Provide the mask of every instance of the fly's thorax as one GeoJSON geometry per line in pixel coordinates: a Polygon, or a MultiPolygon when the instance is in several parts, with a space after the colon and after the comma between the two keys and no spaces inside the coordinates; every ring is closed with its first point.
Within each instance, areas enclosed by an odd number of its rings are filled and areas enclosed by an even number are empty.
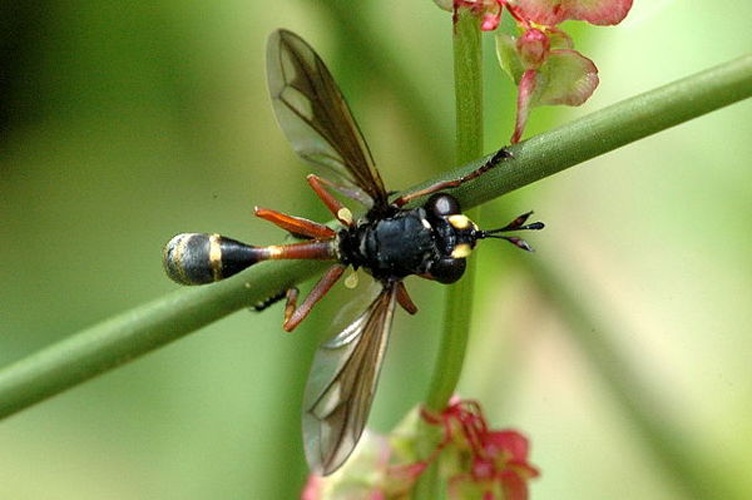
{"type": "Polygon", "coordinates": [[[467,258],[477,242],[479,231],[475,223],[462,213],[456,198],[444,193],[432,195],[422,207],[395,211],[388,216],[368,218],[352,227],[343,229],[338,235],[340,261],[358,268],[364,268],[377,279],[398,279],[411,275],[418,275],[444,283],[454,283],[464,274],[467,258]]]}
{"type": "Polygon", "coordinates": [[[398,211],[391,216],[363,222],[354,227],[343,230],[339,237],[342,262],[364,268],[377,279],[388,279],[401,278],[414,274],[425,274],[438,253],[432,229],[427,220],[425,210],[420,206],[419,208],[398,211]]]}

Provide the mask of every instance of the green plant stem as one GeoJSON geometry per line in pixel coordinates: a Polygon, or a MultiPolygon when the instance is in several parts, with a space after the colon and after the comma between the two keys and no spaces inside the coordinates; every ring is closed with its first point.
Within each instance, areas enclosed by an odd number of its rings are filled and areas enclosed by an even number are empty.
{"type": "Polygon", "coordinates": [[[0,417],[5,417],[145,354],[240,309],[249,307],[280,291],[293,283],[311,276],[327,264],[320,262],[307,263],[291,261],[279,266],[275,263],[248,270],[241,277],[204,287],[184,289],[114,317],[44,349],[3,369],[0,373],[0,417]]]}
{"type": "MultiPolygon", "coordinates": [[[[483,150],[483,116],[482,43],[478,17],[467,8],[459,8],[456,13],[453,38],[456,121],[456,156],[459,163],[468,162],[481,155],[483,150]]],[[[437,412],[443,409],[454,392],[462,371],[469,336],[476,264],[474,259],[469,258],[463,279],[448,289],[445,302],[444,327],[425,405],[428,410],[437,412]]],[[[428,470],[422,475],[414,493],[417,499],[431,499],[440,497],[441,491],[437,464],[431,464],[428,470]]],[[[477,221],[479,209],[465,212],[469,217],[477,221]]]]}
{"type": "MultiPolygon", "coordinates": [[[[454,28],[454,70],[457,132],[456,137],[456,155],[459,163],[466,163],[481,155],[483,151],[483,106],[482,55],[481,34],[478,17],[467,8],[460,8],[457,12],[454,28]]],[[[475,270],[475,259],[469,259],[463,279],[448,289],[444,319],[444,328],[425,407],[435,412],[443,409],[454,392],[461,373],[467,345],[470,328],[470,313],[472,306],[475,270]]],[[[478,219],[478,209],[466,213],[472,219],[478,219]]]]}
{"type": "MultiPolygon", "coordinates": [[[[204,288],[182,290],[94,326],[0,370],[0,417],[9,415],[149,352],[204,326],[232,312],[252,304],[290,285],[309,278],[322,270],[326,264],[314,261],[300,262],[289,261],[262,264],[233,279],[204,288]]],[[[469,208],[636,140],[752,96],[752,55],[748,55],[622,102],[535,137],[511,149],[517,157],[488,172],[480,182],[469,183],[454,192],[464,207],[469,208]]],[[[445,179],[475,169],[477,161],[440,177],[445,179]]],[[[412,189],[435,182],[438,177],[412,189]]]]}
{"type": "MultiPolygon", "coordinates": [[[[526,185],[623,146],[752,96],[752,53],[625,100],[533,137],[508,149],[515,155],[514,161],[507,161],[485,174],[480,182],[469,183],[452,191],[466,208],[482,204],[526,185]]],[[[441,179],[456,177],[474,169],[473,165],[441,175],[441,179]]],[[[415,187],[424,187],[428,182],[415,187]]]]}

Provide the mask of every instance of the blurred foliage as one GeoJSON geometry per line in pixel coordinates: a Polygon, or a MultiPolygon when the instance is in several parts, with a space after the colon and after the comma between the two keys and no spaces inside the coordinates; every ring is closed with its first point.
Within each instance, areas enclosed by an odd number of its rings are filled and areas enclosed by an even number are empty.
{"type": "MultiPolygon", "coordinates": [[[[305,36],[327,60],[354,109],[389,187],[405,187],[452,165],[451,19],[430,2],[365,2],[344,21],[342,3],[288,2],[142,3],[80,2],[4,3],[0,6],[0,230],[2,235],[0,363],[8,364],[109,316],[175,290],[161,272],[160,246],[178,231],[214,231],[258,243],[278,242],[282,232],[251,217],[254,204],[321,219],[329,218],[307,188],[302,167],[276,127],[265,91],[264,59],[266,35],[282,25],[305,36]],[[351,47],[347,32],[362,28],[374,41],[370,47],[351,47]],[[360,50],[373,50],[381,62],[369,67],[360,50]]],[[[704,472],[728,482],[741,497],[750,495],[752,380],[748,359],[752,346],[752,264],[747,256],[752,240],[751,102],[744,102],[607,155],[490,204],[483,219],[503,221],[531,207],[549,228],[530,239],[538,251],[525,264],[542,259],[560,271],[587,310],[642,377],[657,413],[665,414],[691,451],[713,466],[704,472]]],[[[308,323],[291,335],[282,333],[279,306],[262,314],[240,313],[134,363],[0,423],[0,498],[295,498],[305,477],[299,430],[300,401],[313,347],[346,293],[327,298],[308,323]]],[[[475,328],[461,392],[482,401],[495,426],[514,426],[532,437],[532,460],[544,473],[531,490],[537,498],[681,498],[681,483],[664,472],[641,443],[578,343],[556,302],[543,293],[509,249],[488,244],[477,254],[481,267],[475,328]]],[[[602,84],[591,101],[580,109],[540,108],[531,115],[529,134],[740,55],[752,45],[747,23],[752,7],[738,0],[713,10],[697,0],[639,3],[620,27],[583,29],[574,34],[578,48],[598,64],[602,84]]],[[[416,318],[399,313],[371,424],[386,431],[425,393],[435,349],[443,288],[414,279],[407,284],[421,310],[416,318]]],[[[513,121],[513,89],[496,68],[490,38],[487,52],[487,149],[500,146],[509,136],[513,121]]]]}

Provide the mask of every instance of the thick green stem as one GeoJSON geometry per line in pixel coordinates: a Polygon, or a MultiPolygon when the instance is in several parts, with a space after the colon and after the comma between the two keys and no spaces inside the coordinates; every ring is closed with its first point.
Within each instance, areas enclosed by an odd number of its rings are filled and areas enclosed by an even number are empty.
{"type": "MultiPolygon", "coordinates": [[[[752,53],[669,84],[625,100],[533,137],[509,148],[516,158],[512,161],[507,161],[483,176],[481,181],[469,183],[452,191],[465,207],[473,207],[625,145],[752,96],[752,53]]],[[[443,179],[456,177],[475,168],[475,164],[439,176],[443,179]]],[[[424,187],[428,182],[415,187],[424,187]]]]}
{"type": "Polygon", "coordinates": [[[250,307],[294,283],[311,276],[322,269],[324,263],[287,262],[283,264],[271,263],[246,271],[242,277],[204,287],[184,289],[119,315],[83,331],[3,369],[0,373],[0,418],[14,413],[154,350],[240,309],[250,307]]]}
{"type": "MultiPolygon", "coordinates": [[[[232,312],[248,306],[290,285],[309,278],[322,270],[325,264],[313,261],[299,262],[290,261],[263,264],[233,279],[204,288],[180,291],[101,323],[47,348],[0,371],[0,417],[9,415],[149,352],[202,327],[232,312]]],[[[516,158],[487,173],[480,182],[473,182],[454,191],[464,208],[472,207],[594,157],[675,125],[752,96],[752,55],[748,55],[622,102],[535,137],[512,148],[516,158]]],[[[454,177],[477,168],[477,161],[442,176],[442,178],[454,177]]],[[[421,186],[440,180],[434,178],[421,186]]]]}

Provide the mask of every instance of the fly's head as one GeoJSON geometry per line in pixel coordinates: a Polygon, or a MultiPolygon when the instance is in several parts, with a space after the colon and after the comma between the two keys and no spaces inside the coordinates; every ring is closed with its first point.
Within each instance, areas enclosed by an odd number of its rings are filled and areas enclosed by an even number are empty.
{"type": "Polygon", "coordinates": [[[461,208],[457,199],[446,193],[436,193],[431,196],[423,206],[426,213],[427,220],[435,232],[438,251],[439,255],[435,258],[425,276],[445,284],[453,283],[460,279],[466,269],[466,259],[472,252],[479,240],[490,238],[503,239],[526,251],[532,251],[531,247],[521,238],[502,234],[510,231],[527,230],[541,230],[545,225],[541,222],[536,222],[529,224],[525,224],[532,212],[521,215],[505,226],[497,229],[487,230],[482,230],[468,217],[461,212],[461,208]]]}
{"type": "Polygon", "coordinates": [[[426,213],[426,218],[434,232],[438,253],[431,263],[427,273],[426,277],[445,284],[453,283],[460,279],[466,268],[466,259],[470,254],[476,243],[477,239],[474,235],[479,231],[477,225],[470,219],[462,213],[459,203],[453,196],[445,193],[436,193],[429,197],[423,207],[426,213]]]}

